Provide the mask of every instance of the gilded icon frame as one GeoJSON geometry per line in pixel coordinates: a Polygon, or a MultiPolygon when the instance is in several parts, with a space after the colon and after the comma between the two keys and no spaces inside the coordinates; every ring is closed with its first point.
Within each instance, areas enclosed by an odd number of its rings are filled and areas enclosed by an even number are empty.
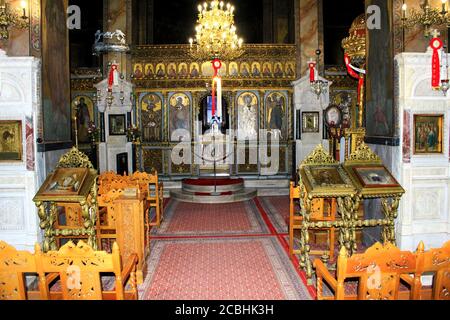
{"type": "Polygon", "coordinates": [[[23,159],[23,145],[22,124],[22,120],[0,120],[0,143],[1,147],[0,156],[0,162],[21,162],[23,159]],[[12,143],[7,141],[12,139],[12,143]],[[3,150],[8,149],[6,152],[3,150]]]}
{"type": "Polygon", "coordinates": [[[413,151],[415,155],[438,154],[443,154],[443,128],[444,114],[414,114],[413,129],[413,151]],[[436,148],[435,150],[429,150],[430,138],[429,133],[429,130],[426,134],[425,141],[420,141],[421,139],[417,136],[421,134],[418,131],[426,126],[429,126],[433,124],[436,128],[435,136],[436,148]]]}
{"type": "Polygon", "coordinates": [[[302,112],[302,133],[318,133],[320,132],[319,121],[320,116],[319,112],[302,112]]]}

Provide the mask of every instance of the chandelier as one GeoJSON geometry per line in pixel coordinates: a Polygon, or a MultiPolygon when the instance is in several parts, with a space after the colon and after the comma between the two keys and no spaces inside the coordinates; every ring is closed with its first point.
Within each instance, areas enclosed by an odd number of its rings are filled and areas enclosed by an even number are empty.
{"type": "Polygon", "coordinates": [[[406,2],[402,7],[402,24],[403,28],[411,28],[420,25],[424,27],[424,36],[429,38],[432,34],[432,26],[444,26],[450,24],[450,18],[449,13],[446,7],[447,0],[441,0],[441,8],[437,7],[433,8],[430,5],[428,0],[426,0],[420,5],[421,9],[421,12],[414,9],[412,9],[408,13],[406,2]]]}
{"type": "Polygon", "coordinates": [[[242,48],[243,40],[236,35],[236,27],[234,24],[234,6],[230,5],[229,3],[225,6],[223,1],[212,0],[209,5],[205,2],[203,5],[198,5],[198,9],[199,13],[196,28],[196,34],[194,39],[192,38],[189,39],[190,46],[189,53],[192,58],[196,60],[210,60],[217,59],[229,61],[239,57],[245,52],[242,48]]]}
{"type": "Polygon", "coordinates": [[[11,11],[8,3],[4,0],[0,0],[0,40],[9,40],[9,28],[12,26],[22,29],[28,28],[28,18],[26,15],[26,8],[27,4],[26,1],[22,1],[21,4],[22,12],[22,16],[19,16],[19,14],[11,11]]]}

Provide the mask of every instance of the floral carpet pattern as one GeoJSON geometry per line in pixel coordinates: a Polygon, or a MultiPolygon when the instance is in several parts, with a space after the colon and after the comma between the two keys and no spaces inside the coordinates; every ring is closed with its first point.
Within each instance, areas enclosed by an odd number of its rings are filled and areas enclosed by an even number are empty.
{"type": "MultiPolygon", "coordinates": [[[[229,204],[193,204],[171,200],[166,205],[163,222],[160,227],[152,230],[150,244],[150,254],[147,261],[148,268],[144,283],[138,287],[140,299],[149,300],[310,300],[315,298],[315,287],[306,285],[305,273],[298,269],[297,258],[291,259],[288,254],[288,245],[285,237],[286,231],[279,227],[272,215],[289,215],[288,211],[279,213],[278,210],[284,210],[282,205],[271,211],[264,198],[256,198],[252,200],[229,204]]],[[[290,199],[284,196],[287,211],[290,199]]],[[[276,197],[280,198],[279,203],[283,203],[282,197],[276,197]]]]}

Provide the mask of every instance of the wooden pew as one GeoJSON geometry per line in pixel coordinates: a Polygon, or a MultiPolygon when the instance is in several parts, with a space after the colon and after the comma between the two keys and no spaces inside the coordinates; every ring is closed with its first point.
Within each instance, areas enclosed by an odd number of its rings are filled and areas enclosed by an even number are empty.
{"type": "Polygon", "coordinates": [[[433,248],[425,252],[424,244],[422,241],[417,248],[416,255],[417,259],[416,264],[416,269],[413,275],[406,275],[402,277],[410,286],[412,289],[412,299],[417,300],[450,300],[450,241],[448,241],[440,248],[433,248]],[[432,286],[428,287],[423,286],[422,279],[423,275],[430,275],[432,278],[432,286]]]}
{"type": "Polygon", "coordinates": [[[45,274],[58,274],[57,283],[49,283],[46,289],[51,299],[76,300],[112,300],[137,299],[138,295],[136,283],[136,275],[137,255],[133,255],[122,265],[118,244],[114,243],[111,255],[104,251],[95,251],[83,241],[79,241],[77,245],[70,241],[57,251],[42,252],[37,245],[35,255],[38,266],[38,272],[41,276],[45,274]],[[109,290],[104,290],[101,275],[107,273],[114,274],[114,282],[113,289],[109,290]],[[56,290],[52,290],[51,285],[56,286],[56,290]]]}
{"type": "Polygon", "coordinates": [[[404,275],[413,274],[416,268],[416,255],[408,251],[402,251],[390,243],[384,245],[377,243],[361,254],[358,254],[348,257],[345,247],[341,248],[337,263],[337,277],[335,278],[328,270],[324,264],[319,258],[314,261],[314,265],[316,269],[317,285],[317,300],[345,300],[349,299],[368,300],[389,300],[408,299],[411,295],[411,291],[399,292],[400,280],[404,275]],[[345,293],[345,282],[349,279],[357,279],[358,283],[358,291],[356,296],[347,296],[345,293]],[[333,291],[334,295],[330,297],[323,296],[323,281],[333,291]]]}
{"type": "Polygon", "coordinates": [[[35,255],[27,251],[19,251],[15,248],[0,240],[0,300],[24,300],[31,299],[35,300],[48,299],[48,294],[45,288],[46,281],[45,277],[42,279],[38,278],[39,288],[39,292],[28,290],[25,275],[31,275],[38,276],[38,270],[36,262],[35,255]]]}

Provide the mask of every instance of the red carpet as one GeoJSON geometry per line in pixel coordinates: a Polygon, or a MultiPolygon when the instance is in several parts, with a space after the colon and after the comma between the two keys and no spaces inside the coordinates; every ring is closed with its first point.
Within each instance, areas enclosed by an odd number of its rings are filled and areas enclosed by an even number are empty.
{"type": "Polygon", "coordinates": [[[153,242],[149,264],[149,275],[141,289],[143,299],[160,300],[158,299],[171,300],[189,299],[196,300],[209,300],[213,299],[224,300],[273,300],[312,299],[296,273],[288,257],[275,238],[249,239],[193,240],[158,240],[153,242]]]}
{"type": "Polygon", "coordinates": [[[289,196],[271,196],[269,197],[259,197],[259,199],[265,211],[266,211],[271,222],[279,234],[280,233],[288,233],[289,221],[289,196]]]}
{"type": "MultiPolygon", "coordinates": [[[[298,269],[298,261],[289,259],[287,243],[284,238],[285,233],[279,233],[272,223],[273,219],[272,215],[279,212],[271,212],[256,198],[252,200],[228,204],[201,204],[185,203],[172,200],[166,204],[164,220],[160,227],[152,229],[150,255],[148,259],[148,271],[144,283],[139,286],[139,298],[153,300],[178,300],[182,299],[205,300],[307,300],[316,298],[314,286],[307,286],[304,272],[298,269]]],[[[280,204],[284,201],[280,198],[280,204]]]]}
{"type": "Polygon", "coordinates": [[[216,236],[220,235],[241,234],[268,234],[268,229],[261,217],[253,201],[248,201],[216,205],[217,204],[204,204],[180,202],[173,200],[169,204],[165,210],[165,218],[159,229],[152,230],[152,236],[178,236],[183,235],[187,236],[200,235],[212,235],[216,236]]]}

